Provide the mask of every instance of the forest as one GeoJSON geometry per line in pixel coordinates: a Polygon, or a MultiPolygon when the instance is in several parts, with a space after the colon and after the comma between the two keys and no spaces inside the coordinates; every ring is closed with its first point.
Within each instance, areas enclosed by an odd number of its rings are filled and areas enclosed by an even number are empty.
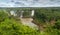
{"type": "Polygon", "coordinates": [[[53,6],[52,8],[48,7],[49,8],[0,8],[0,35],[60,35],[60,8],[58,7],[54,8],[53,6]],[[33,28],[28,27],[30,26],[23,25],[20,19],[19,18],[21,14],[20,10],[21,12],[22,10],[25,11],[23,14],[24,17],[22,18],[33,18],[33,21],[32,22],[38,26],[38,30],[33,28]],[[17,15],[18,16],[11,15],[10,12],[12,10],[14,10],[17,15]],[[33,17],[32,17],[28,14],[32,13],[29,11],[34,10],[35,12],[33,17]]]}

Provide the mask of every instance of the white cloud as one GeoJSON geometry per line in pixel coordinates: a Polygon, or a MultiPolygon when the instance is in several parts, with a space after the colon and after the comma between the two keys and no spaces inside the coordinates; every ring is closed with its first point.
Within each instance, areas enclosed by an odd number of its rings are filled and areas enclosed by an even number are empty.
{"type": "Polygon", "coordinates": [[[0,7],[55,7],[60,6],[60,0],[0,0],[0,7]]]}

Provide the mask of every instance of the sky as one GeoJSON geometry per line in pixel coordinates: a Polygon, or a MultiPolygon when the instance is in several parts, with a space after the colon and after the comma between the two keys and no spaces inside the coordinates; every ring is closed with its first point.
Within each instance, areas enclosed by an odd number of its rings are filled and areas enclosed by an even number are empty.
{"type": "Polygon", "coordinates": [[[0,0],[0,7],[60,7],[60,0],[0,0]]]}

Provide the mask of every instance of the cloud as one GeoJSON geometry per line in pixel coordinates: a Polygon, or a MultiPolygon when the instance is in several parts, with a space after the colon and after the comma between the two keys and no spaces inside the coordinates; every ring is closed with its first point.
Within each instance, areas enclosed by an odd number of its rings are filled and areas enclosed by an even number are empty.
{"type": "Polygon", "coordinates": [[[0,0],[0,7],[56,7],[60,6],[60,0],[0,0]]]}

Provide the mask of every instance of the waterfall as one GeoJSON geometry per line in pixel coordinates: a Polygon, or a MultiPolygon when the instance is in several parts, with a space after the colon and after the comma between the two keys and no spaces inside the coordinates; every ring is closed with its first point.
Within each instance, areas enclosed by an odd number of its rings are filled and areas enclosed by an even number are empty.
{"type": "Polygon", "coordinates": [[[15,14],[15,11],[10,11],[10,14],[14,16],[17,16],[17,14],[15,14]]]}
{"type": "Polygon", "coordinates": [[[34,10],[32,10],[31,16],[34,16],[34,10]]]}
{"type": "Polygon", "coordinates": [[[21,17],[20,15],[21,19],[23,16],[23,12],[25,11],[21,11],[21,17]]]}
{"type": "Polygon", "coordinates": [[[13,15],[14,15],[14,11],[10,11],[10,14],[13,15]]]}

